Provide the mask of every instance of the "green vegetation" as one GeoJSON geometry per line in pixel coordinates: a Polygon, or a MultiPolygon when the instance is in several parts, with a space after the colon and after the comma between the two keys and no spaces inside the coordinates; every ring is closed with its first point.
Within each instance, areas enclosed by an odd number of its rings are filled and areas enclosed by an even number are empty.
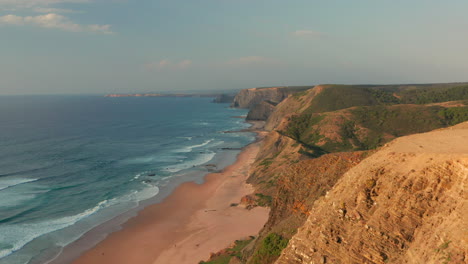
{"type": "Polygon", "coordinates": [[[449,252],[445,252],[445,251],[449,246],[451,242],[452,241],[447,241],[445,242],[439,246],[436,250],[437,253],[443,255],[438,259],[441,260],[443,264],[448,264],[451,260],[451,253],[449,252]]]}
{"type": "Polygon", "coordinates": [[[228,249],[225,253],[213,258],[212,260],[206,262],[204,261],[199,262],[199,264],[228,264],[232,257],[237,257],[241,258],[242,256],[241,252],[249,243],[253,241],[254,237],[251,236],[250,239],[246,240],[236,240],[234,245],[233,247],[228,249]]]}
{"type": "Polygon", "coordinates": [[[448,122],[443,115],[453,116],[453,124],[460,122],[463,118],[468,121],[468,116],[463,117],[462,111],[456,111],[456,113],[443,111],[441,106],[419,106],[397,105],[395,106],[366,106],[360,107],[350,110],[352,114],[351,120],[342,125],[341,134],[344,143],[337,149],[332,149],[325,145],[323,149],[336,151],[339,150],[343,151],[350,150],[368,150],[375,149],[393,138],[416,133],[421,133],[443,127],[448,122]],[[365,133],[359,130],[365,128],[365,133]],[[346,142],[352,143],[348,145],[346,142]]]}
{"type": "Polygon", "coordinates": [[[282,131],[282,133],[294,139],[299,142],[302,142],[302,137],[305,131],[309,130],[313,125],[317,124],[321,121],[323,120],[324,116],[308,114],[300,114],[302,115],[292,116],[290,119],[287,127],[285,131],[282,131]]]}
{"type": "Polygon", "coordinates": [[[375,133],[380,134],[385,133],[390,134],[396,137],[416,133],[428,131],[442,127],[443,123],[439,115],[437,113],[443,108],[438,106],[415,106],[399,105],[392,107],[379,106],[369,107],[359,107],[351,111],[353,114],[353,120],[361,126],[371,130],[375,133]]]}
{"type": "Polygon", "coordinates": [[[261,193],[256,193],[255,196],[257,196],[257,205],[263,207],[270,207],[272,203],[272,197],[267,195],[265,195],[261,193]]]}
{"type": "Polygon", "coordinates": [[[333,111],[347,108],[355,106],[366,106],[386,104],[395,104],[399,103],[399,99],[393,96],[392,93],[383,89],[372,88],[372,86],[358,86],[335,85],[328,87],[315,97],[310,106],[304,113],[317,113],[333,111]]]}
{"type": "Polygon", "coordinates": [[[286,131],[279,131],[284,135],[285,135],[294,139],[304,147],[299,150],[301,154],[312,157],[318,157],[326,153],[323,149],[314,145],[315,142],[319,141],[322,137],[318,132],[314,130],[313,126],[321,122],[325,117],[325,115],[311,114],[302,114],[300,115],[291,117],[290,121],[287,126],[286,131]]]}
{"type": "MultiPolygon", "coordinates": [[[[311,157],[317,157],[330,152],[357,150],[367,150],[376,148],[392,138],[410,134],[424,132],[449,125],[453,125],[468,120],[468,111],[466,107],[445,109],[435,106],[430,107],[426,106],[417,107],[397,105],[403,103],[414,103],[419,104],[432,103],[453,100],[468,100],[468,85],[457,86],[446,84],[448,85],[415,85],[409,86],[333,85],[327,86],[321,93],[316,96],[309,107],[301,114],[291,117],[287,128],[281,133],[294,139],[304,147],[300,149],[301,154],[311,157]],[[340,127],[340,135],[342,140],[327,140],[318,130],[318,124],[328,116],[324,112],[334,111],[351,107],[356,107],[356,109],[349,111],[354,115],[342,124],[337,123],[340,127]],[[367,133],[363,133],[358,128],[365,128],[367,133]],[[318,146],[319,141],[325,141],[325,144],[318,146]],[[401,99],[394,97],[395,92],[401,99]]],[[[298,98],[302,93],[297,93],[298,98]]]]}
{"type": "Polygon", "coordinates": [[[275,233],[271,233],[265,237],[261,243],[259,248],[254,254],[250,262],[248,263],[257,264],[266,264],[273,263],[280,255],[282,251],[288,244],[289,240],[275,233]]]}
{"type": "Polygon", "coordinates": [[[307,156],[311,158],[316,158],[328,153],[325,150],[320,147],[314,145],[304,144],[304,147],[299,150],[298,153],[307,156]]]}
{"type": "MultiPolygon", "coordinates": [[[[305,112],[308,113],[317,113],[333,111],[347,108],[355,106],[370,106],[381,105],[404,104],[425,104],[451,101],[468,100],[468,85],[440,84],[442,85],[413,85],[405,86],[387,85],[383,86],[363,85],[330,85],[313,99],[310,106],[305,112]]],[[[298,98],[301,94],[295,94],[298,98]]]]}
{"type": "Polygon", "coordinates": [[[454,125],[468,120],[468,107],[455,107],[451,108],[447,108],[440,111],[439,110],[439,115],[444,119],[447,125],[454,125]]]}
{"type": "Polygon", "coordinates": [[[425,104],[443,102],[449,101],[466,100],[468,99],[468,85],[461,85],[463,86],[447,87],[430,87],[415,89],[405,90],[397,94],[402,97],[401,98],[402,103],[411,104],[425,104]]]}
{"type": "Polygon", "coordinates": [[[293,96],[295,99],[298,99],[303,96],[307,94],[308,92],[308,90],[304,90],[306,91],[302,91],[294,93],[293,96]]]}
{"type": "Polygon", "coordinates": [[[352,108],[341,113],[338,120],[336,115],[332,115],[316,113],[315,114],[305,113],[291,117],[290,121],[286,129],[280,133],[295,139],[302,147],[298,152],[311,158],[315,158],[328,153],[359,150],[369,150],[374,149],[384,144],[393,138],[416,133],[420,133],[430,131],[435,129],[457,124],[461,122],[468,121],[468,107],[460,107],[444,108],[440,106],[410,105],[375,105],[373,106],[360,106],[352,108]],[[324,136],[319,130],[321,124],[327,122],[334,122],[339,128],[338,134],[339,138],[333,140],[324,136]],[[335,121],[329,120],[335,117],[335,121]]]}
{"type": "Polygon", "coordinates": [[[272,158],[269,158],[265,159],[258,165],[268,167],[273,163],[273,159],[272,158]]]}
{"type": "Polygon", "coordinates": [[[443,243],[436,249],[436,252],[440,252],[448,248],[451,242],[452,241],[447,241],[443,243]]]}
{"type": "Polygon", "coordinates": [[[396,104],[400,103],[400,100],[396,97],[394,96],[392,92],[382,89],[375,89],[367,88],[367,89],[373,98],[380,104],[387,104],[385,105],[392,104],[396,104]]]}

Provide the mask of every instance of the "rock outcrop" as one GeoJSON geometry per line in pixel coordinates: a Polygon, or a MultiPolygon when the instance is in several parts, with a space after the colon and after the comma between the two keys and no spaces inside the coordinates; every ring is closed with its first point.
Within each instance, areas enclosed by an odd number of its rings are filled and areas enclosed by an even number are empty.
{"type": "Polygon", "coordinates": [[[273,113],[275,109],[276,103],[266,100],[268,101],[263,101],[253,107],[248,113],[246,120],[259,121],[263,121],[267,120],[269,116],[273,113]]]}
{"type": "Polygon", "coordinates": [[[233,101],[235,97],[235,95],[223,94],[219,94],[221,95],[217,95],[213,100],[213,103],[227,103],[231,104],[233,101]]]}
{"type": "Polygon", "coordinates": [[[468,122],[450,128],[399,138],[390,143],[349,171],[340,179],[330,192],[315,202],[305,223],[291,240],[276,263],[280,264],[309,263],[465,263],[468,259],[468,196],[466,189],[468,182],[468,122]]]}

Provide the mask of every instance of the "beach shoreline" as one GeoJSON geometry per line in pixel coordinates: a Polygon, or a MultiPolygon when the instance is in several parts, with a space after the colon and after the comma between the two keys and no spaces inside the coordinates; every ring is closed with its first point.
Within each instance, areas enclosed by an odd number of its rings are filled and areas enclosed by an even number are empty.
{"type": "MultiPolygon", "coordinates": [[[[254,189],[246,183],[250,166],[254,161],[259,149],[261,133],[257,133],[257,140],[243,148],[238,155],[234,164],[227,166],[222,172],[210,173],[205,176],[203,183],[187,182],[180,184],[166,197],[158,203],[149,205],[138,211],[134,216],[123,223],[120,230],[114,230],[105,238],[92,248],[69,259],[78,264],[107,263],[197,263],[202,260],[208,259],[211,253],[216,252],[227,247],[236,239],[241,239],[257,234],[267,220],[269,209],[257,207],[251,210],[247,210],[239,206],[231,206],[238,203],[243,196],[253,193],[254,189]]],[[[256,132],[262,126],[262,122],[253,122],[250,132],[256,132]]],[[[58,263],[56,258],[52,263],[58,263]]]]}

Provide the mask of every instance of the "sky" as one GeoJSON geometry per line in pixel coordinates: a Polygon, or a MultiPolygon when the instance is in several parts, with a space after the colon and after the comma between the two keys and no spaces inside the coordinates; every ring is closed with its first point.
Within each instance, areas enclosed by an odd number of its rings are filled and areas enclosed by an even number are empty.
{"type": "Polygon", "coordinates": [[[0,0],[0,94],[91,94],[171,91],[228,90],[263,86],[331,84],[370,84],[449,82],[468,82],[468,1],[464,0],[280,0],[0,0]]]}

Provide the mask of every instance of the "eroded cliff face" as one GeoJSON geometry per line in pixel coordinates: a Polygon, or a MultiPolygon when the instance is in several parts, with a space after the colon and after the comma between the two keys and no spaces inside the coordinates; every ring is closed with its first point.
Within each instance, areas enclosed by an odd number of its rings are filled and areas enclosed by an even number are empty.
{"type": "Polygon", "coordinates": [[[269,117],[265,125],[265,129],[269,131],[283,127],[285,122],[287,122],[287,118],[294,115],[302,113],[303,111],[307,109],[314,98],[325,89],[326,85],[318,85],[310,89],[297,93],[289,97],[276,106],[275,110],[269,117]]]}
{"type": "Polygon", "coordinates": [[[269,101],[276,104],[287,98],[290,94],[310,88],[311,87],[271,87],[269,88],[254,88],[241,90],[236,96],[232,104],[233,107],[246,108],[250,109],[263,101],[269,101]]]}
{"type": "Polygon", "coordinates": [[[276,104],[270,101],[263,101],[258,104],[252,107],[248,113],[246,120],[257,121],[263,121],[267,120],[270,115],[274,112],[276,104]]]}
{"type": "Polygon", "coordinates": [[[468,182],[468,122],[453,127],[396,139],[347,172],[328,193],[315,202],[305,223],[291,240],[276,263],[281,264],[302,263],[465,263],[468,259],[468,196],[466,189],[468,182]]]}
{"type": "Polygon", "coordinates": [[[213,103],[232,103],[235,97],[235,95],[227,94],[219,94],[221,95],[217,95],[213,100],[213,103]]]}
{"type": "Polygon", "coordinates": [[[280,232],[284,229],[298,228],[294,224],[302,224],[310,213],[310,209],[317,199],[322,196],[333,187],[338,180],[343,176],[345,172],[360,162],[365,156],[365,152],[349,152],[347,153],[338,153],[328,154],[316,159],[311,159],[299,161],[294,164],[288,164],[281,169],[277,176],[277,183],[275,197],[271,206],[272,208],[268,222],[265,225],[264,232],[269,232],[271,231],[280,232]]]}

